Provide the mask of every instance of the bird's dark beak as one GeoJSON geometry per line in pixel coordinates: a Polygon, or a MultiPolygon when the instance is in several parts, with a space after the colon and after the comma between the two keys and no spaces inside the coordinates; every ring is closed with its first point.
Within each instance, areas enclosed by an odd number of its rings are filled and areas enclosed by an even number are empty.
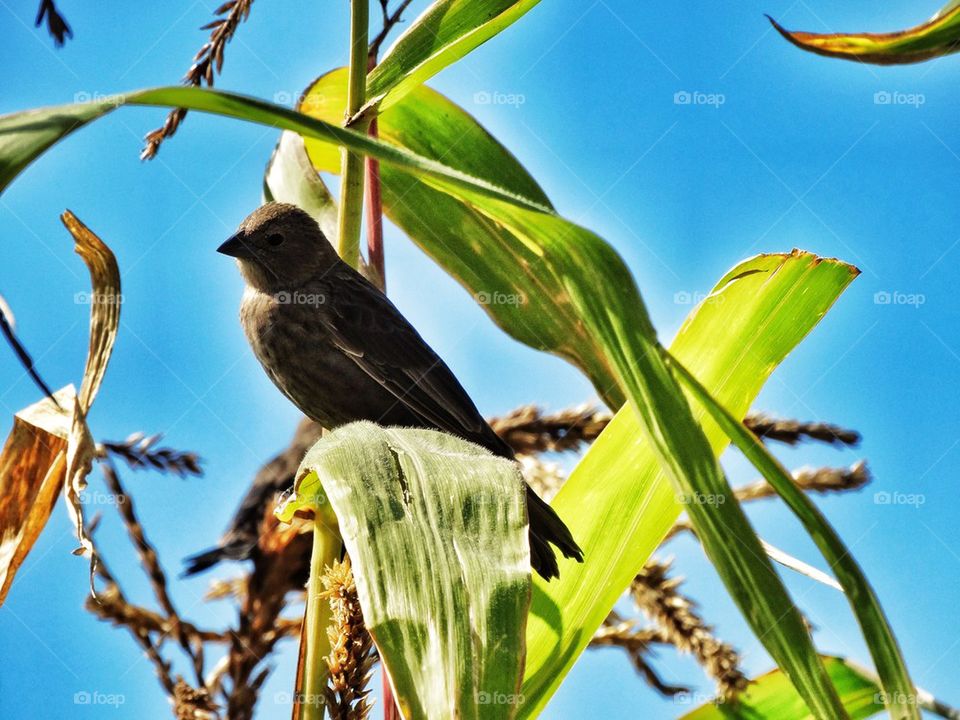
{"type": "Polygon", "coordinates": [[[253,249],[246,241],[243,233],[239,232],[229,238],[217,248],[217,252],[229,256],[237,258],[254,259],[253,249]]]}

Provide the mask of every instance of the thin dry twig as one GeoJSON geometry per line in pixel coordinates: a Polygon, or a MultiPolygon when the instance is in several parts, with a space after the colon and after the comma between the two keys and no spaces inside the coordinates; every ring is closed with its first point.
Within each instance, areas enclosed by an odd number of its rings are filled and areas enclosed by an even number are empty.
{"type": "Polygon", "coordinates": [[[4,298],[0,295],[0,330],[8,343],[14,351],[21,365],[39,389],[59,408],[60,406],[49,387],[36,370],[33,359],[15,333],[13,315],[4,298]]]}
{"type": "MultiPolygon", "coordinates": [[[[161,636],[171,635],[173,625],[165,616],[145,608],[129,603],[114,583],[108,582],[105,588],[97,592],[96,598],[89,597],[86,603],[86,609],[100,619],[111,623],[119,627],[125,627],[140,634],[155,634],[161,636]]],[[[230,639],[226,633],[201,629],[190,623],[180,620],[187,633],[205,642],[224,643],[230,639]]],[[[106,580],[108,576],[100,574],[106,580]]]]}
{"type": "MultiPolygon", "coordinates": [[[[859,460],[848,468],[821,467],[821,468],[804,467],[792,472],[794,483],[802,490],[821,494],[859,490],[870,482],[871,477],[865,460],[859,460]]],[[[750,501],[778,496],[776,491],[766,480],[757,480],[752,483],[739,487],[734,492],[739,501],[750,501]]]]}
{"type": "Polygon", "coordinates": [[[796,420],[775,418],[764,413],[756,412],[748,415],[744,421],[751,431],[763,440],[770,439],[790,445],[795,445],[805,439],[840,445],[856,446],[862,437],[856,430],[846,429],[836,425],[822,422],[801,422],[796,420]]]}
{"type": "Polygon", "coordinates": [[[65,39],[73,37],[73,33],[69,25],[63,16],[58,10],[53,0],[41,0],[34,26],[39,27],[45,20],[49,34],[53,37],[55,46],[62,47],[65,43],[65,39]]]}
{"type": "Polygon", "coordinates": [[[383,21],[383,27],[368,45],[368,57],[374,58],[379,54],[379,50],[393,28],[397,24],[401,21],[402,15],[406,8],[411,4],[412,0],[402,0],[393,13],[388,14],[388,0],[380,0],[381,9],[383,21]]]}
{"type": "Polygon", "coordinates": [[[156,598],[171,625],[172,634],[191,661],[199,684],[203,685],[203,644],[191,637],[186,626],[182,621],[168,593],[166,576],[159,563],[155,549],[147,539],[134,509],[132,500],[123,488],[115,468],[109,461],[104,461],[102,465],[103,475],[107,487],[114,496],[116,506],[151,584],[156,598]]]}
{"type": "Polygon", "coordinates": [[[718,695],[726,701],[733,700],[747,687],[748,679],[740,669],[740,655],[728,644],[720,641],[713,635],[712,628],[706,624],[696,610],[696,603],[679,592],[678,588],[683,579],[670,577],[671,561],[661,562],[653,560],[635,577],[630,589],[630,594],[640,610],[662,630],[664,638],[683,652],[691,653],[707,674],[716,681],[718,695]]]}
{"type": "MultiPolygon", "coordinates": [[[[184,77],[183,82],[189,86],[200,87],[204,84],[208,87],[213,87],[215,76],[221,73],[226,46],[233,37],[239,24],[247,19],[253,0],[228,0],[214,11],[214,15],[221,16],[200,28],[211,32],[208,40],[194,56],[194,61],[184,77]]],[[[141,159],[146,160],[155,157],[163,141],[174,135],[188,111],[184,108],[176,108],[169,113],[163,125],[147,134],[145,138],[146,145],[141,154],[141,159]]]]}
{"type": "Polygon", "coordinates": [[[518,408],[503,416],[493,418],[490,422],[493,429],[519,454],[531,454],[545,452],[575,451],[595,439],[611,420],[612,415],[605,411],[600,411],[589,405],[582,405],[547,415],[534,405],[525,405],[518,408]]]}
{"type": "MultiPolygon", "coordinates": [[[[492,426],[520,455],[546,452],[575,451],[596,439],[613,417],[611,413],[599,410],[589,405],[583,405],[553,413],[543,413],[535,404],[517,408],[506,415],[490,420],[492,426]]],[[[858,432],[827,423],[776,419],[763,413],[750,413],[744,420],[744,424],[760,438],[794,445],[804,439],[808,439],[835,444],[854,445],[861,439],[858,432]]]]}
{"type": "Polygon", "coordinates": [[[635,669],[642,675],[647,683],[662,695],[670,697],[690,691],[687,686],[669,684],[661,678],[648,659],[654,645],[670,645],[662,629],[656,628],[640,628],[636,620],[624,620],[615,612],[611,612],[591,640],[590,646],[595,648],[604,647],[619,647],[625,651],[635,669]]]}
{"type": "MultiPolygon", "coordinates": [[[[174,696],[176,684],[170,674],[170,663],[161,656],[158,645],[154,642],[149,631],[140,623],[129,623],[124,620],[132,615],[126,612],[118,612],[114,615],[102,615],[104,607],[114,606],[131,607],[120,586],[110,571],[102,553],[97,551],[98,562],[95,569],[96,574],[106,583],[106,587],[94,596],[88,596],[85,603],[86,609],[104,619],[109,619],[119,626],[125,627],[142,650],[153,666],[161,685],[170,697],[174,696]]],[[[96,517],[88,526],[88,537],[94,542],[97,521],[96,517]]]]}
{"type": "Polygon", "coordinates": [[[180,477],[204,475],[200,465],[201,459],[195,452],[181,451],[165,447],[155,447],[162,437],[161,433],[148,436],[141,432],[137,432],[122,441],[102,441],[97,448],[97,455],[102,458],[110,454],[120,458],[133,470],[152,469],[162,472],[170,472],[180,477]]]}

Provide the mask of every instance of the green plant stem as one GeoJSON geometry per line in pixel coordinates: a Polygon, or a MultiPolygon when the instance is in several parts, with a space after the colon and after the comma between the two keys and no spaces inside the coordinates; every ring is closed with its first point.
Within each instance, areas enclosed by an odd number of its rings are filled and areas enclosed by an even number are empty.
{"type": "Polygon", "coordinates": [[[325,707],[324,692],[329,676],[329,670],[326,657],[331,651],[328,629],[332,621],[332,610],[328,599],[320,596],[324,590],[322,582],[327,567],[339,558],[341,547],[341,538],[318,520],[315,523],[307,595],[305,640],[307,644],[299,716],[300,720],[323,720],[325,707]]]}
{"type": "Polygon", "coordinates": [[[714,399],[710,393],[682,364],[665,352],[666,358],[679,380],[781,497],[802,523],[835,574],[859,623],[877,669],[885,695],[889,698],[886,704],[892,718],[920,720],[916,704],[912,700],[916,694],[899,647],[877,597],[858,564],[836,532],[810,498],[795,485],[789,473],[750,430],[724,407],[714,399]]]}
{"type": "MultiPolygon", "coordinates": [[[[360,230],[362,225],[364,184],[364,159],[360,154],[343,149],[342,155],[341,192],[338,225],[338,251],[342,259],[356,269],[359,265],[360,230]]],[[[351,0],[350,51],[346,117],[346,125],[360,132],[366,132],[366,122],[353,120],[365,102],[368,58],[368,21],[369,9],[367,0],[351,0]]]]}

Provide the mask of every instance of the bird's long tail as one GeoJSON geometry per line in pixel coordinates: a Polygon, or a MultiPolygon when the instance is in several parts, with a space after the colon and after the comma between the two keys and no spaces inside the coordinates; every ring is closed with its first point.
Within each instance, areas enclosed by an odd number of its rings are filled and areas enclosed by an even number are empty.
{"type": "Polygon", "coordinates": [[[214,547],[191,556],[183,560],[186,566],[180,576],[182,578],[189,577],[202,572],[225,560],[245,560],[250,558],[256,547],[256,543],[244,542],[233,542],[227,544],[214,547]]]}
{"type": "Polygon", "coordinates": [[[581,563],[583,559],[583,553],[567,527],[550,505],[540,498],[528,484],[527,489],[527,504],[530,526],[529,534],[531,553],[531,564],[534,570],[546,580],[559,576],[559,568],[552,545],[557,547],[566,558],[573,558],[581,563]]]}

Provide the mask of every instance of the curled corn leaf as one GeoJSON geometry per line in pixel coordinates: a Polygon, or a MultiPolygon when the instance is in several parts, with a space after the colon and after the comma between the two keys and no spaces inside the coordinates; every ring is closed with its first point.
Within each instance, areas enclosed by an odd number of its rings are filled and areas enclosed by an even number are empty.
{"type": "Polygon", "coordinates": [[[951,2],[927,22],[903,31],[886,33],[864,33],[850,34],[844,33],[822,34],[787,30],[774,20],[768,17],[776,30],[791,43],[804,50],[826,56],[880,65],[910,64],[953,53],[960,49],[960,4],[951,2]]]}
{"type": "Polygon", "coordinates": [[[80,546],[74,553],[91,558],[91,591],[93,587],[94,548],[86,533],[80,496],[86,486],[86,477],[90,471],[95,453],[95,443],[86,422],[87,414],[101,384],[114,344],[119,324],[121,296],[119,269],[112,251],[68,209],[61,216],[61,220],[74,238],[76,251],[86,263],[90,273],[92,285],[89,348],[81,388],[74,405],[71,429],[68,440],[65,494],[70,517],[74,524],[80,546]]]}
{"type": "Polygon", "coordinates": [[[0,604],[5,598],[14,576],[48,520],[58,492],[64,490],[69,515],[75,527],[80,547],[74,552],[91,558],[91,589],[94,551],[85,529],[81,498],[95,453],[95,444],[86,422],[87,414],[101,384],[117,333],[121,298],[119,270],[114,255],[104,243],[70,212],[66,210],[60,218],[74,238],[76,251],[87,264],[92,280],[90,338],[87,360],[79,395],[71,385],[55,393],[56,402],[46,399],[18,413],[0,459],[0,604]]]}

